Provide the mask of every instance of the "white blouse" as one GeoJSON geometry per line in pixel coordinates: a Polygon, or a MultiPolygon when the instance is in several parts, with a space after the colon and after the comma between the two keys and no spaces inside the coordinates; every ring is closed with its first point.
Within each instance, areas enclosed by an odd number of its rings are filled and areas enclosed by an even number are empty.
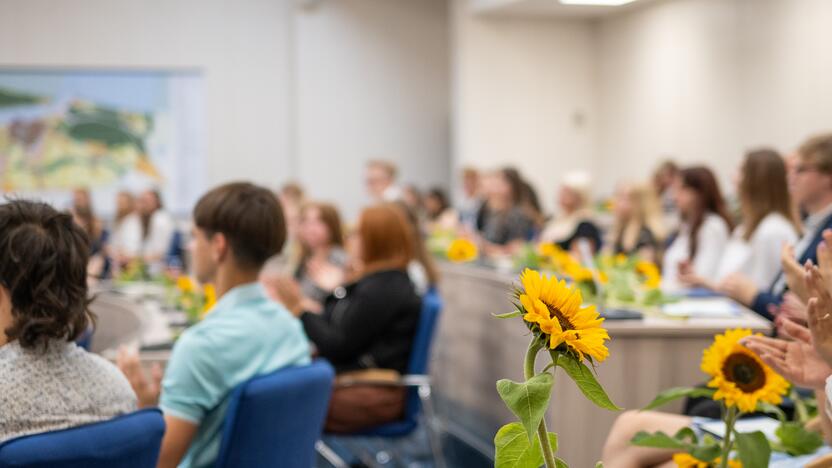
{"type": "MultiPolygon", "coordinates": [[[[697,254],[692,260],[692,266],[695,274],[704,278],[712,278],[717,274],[721,260],[729,240],[729,229],[727,223],[718,215],[709,212],[703,221],[697,234],[697,254]]],[[[662,280],[662,288],[667,291],[677,291],[683,288],[678,279],[680,262],[689,261],[690,237],[690,224],[683,223],[677,236],[665,253],[663,261],[662,280]]]]}
{"type": "Polygon", "coordinates": [[[740,273],[752,280],[760,290],[768,290],[779,273],[781,267],[780,256],[782,248],[785,244],[793,245],[798,239],[798,234],[793,224],[785,217],[778,213],[770,213],[759,223],[748,242],[743,239],[744,227],[740,226],[735,229],[726,249],[719,267],[716,277],[716,281],[720,281],[729,275],[735,273],[740,273]]]}
{"type": "Polygon", "coordinates": [[[136,213],[131,213],[125,217],[117,224],[114,227],[111,245],[117,255],[129,258],[133,258],[139,256],[142,246],[142,230],[140,218],[136,213]]]}

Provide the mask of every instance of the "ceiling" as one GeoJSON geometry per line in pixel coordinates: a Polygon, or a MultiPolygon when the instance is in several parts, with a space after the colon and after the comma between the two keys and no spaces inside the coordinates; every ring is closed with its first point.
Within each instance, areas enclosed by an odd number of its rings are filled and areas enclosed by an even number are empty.
{"type": "Polygon", "coordinates": [[[546,17],[583,18],[590,19],[610,16],[641,7],[648,3],[652,3],[659,0],[637,0],[621,6],[596,6],[574,5],[563,5],[557,0],[470,0],[470,10],[477,15],[499,16],[546,17]]]}

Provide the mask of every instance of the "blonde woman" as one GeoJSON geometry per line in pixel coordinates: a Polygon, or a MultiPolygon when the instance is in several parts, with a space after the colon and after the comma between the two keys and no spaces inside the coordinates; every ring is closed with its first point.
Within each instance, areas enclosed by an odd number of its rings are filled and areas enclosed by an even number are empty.
{"type": "Polygon", "coordinates": [[[613,254],[635,255],[644,260],[652,262],[658,262],[661,246],[666,236],[666,232],[658,198],[652,187],[646,184],[622,184],[617,188],[614,203],[614,223],[610,233],[607,251],[613,254]]]}
{"type": "Polygon", "coordinates": [[[570,250],[573,243],[579,239],[587,239],[592,245],[593,250],[598,250],[601,246],[602,241],[600,231],[593,219],[590,207],[591,197],[591,180],[589,174],[584,172],[572,172],[565,176],[559,192],[558,203],[562,213],[547,225],[540,236],[542,242],[557,244],[565,250],[570,250]]]}

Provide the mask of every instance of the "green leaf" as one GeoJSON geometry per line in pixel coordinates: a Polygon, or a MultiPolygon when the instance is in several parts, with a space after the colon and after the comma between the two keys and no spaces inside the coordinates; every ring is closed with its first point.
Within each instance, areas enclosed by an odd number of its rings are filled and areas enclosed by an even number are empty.
{"type": "Polygon", "coordinates": [[[494,440],[495,446],[495,468],[539,468],[544,462],[543,456],[541,450],[539,440],[535,437],[532,444],[526,436],[523,426],[519,423],[515,422],[503,426],[497,433],[494,440]]]}
{"type": "Polygon", "coordinates": [[[684,451],[688,448],[688,444],[678,440],[662,432],[658,432],[651,434],[640,430],[631,440],[631,444],[637,446],[667,449],[680,450],[684,451]]]}
{"type": "Polygon", "coordinates": [[[794,456],[807,455],[813,453],[824,444],[822,436],[818,433],[806,430],[804,426],[797,422],[783,422],[778,428],[775,433],[779,440],[780,446],[784,450],[790,455],[794,456]]]}
{"type": "Polygon", "coordinates": [[[556,457],[555,460],[556,464],[556,468],[569,468],[567,463],[563,460],[559,458],[556,457]]]}
{"type": "Polygon", "coordinates": [[[715,393],[714,389],[687,387],[675,387],[662,392],[650,403],[641,410],[644,411],[657,408],[677,399],[687,397],[711,397],[715,393]]]}
{"type": "Polygon", "coordinates": [[[768,467],[771,454],[771,448],[767,439],[761,431],[757,431],[752,433],[735,433],[736,437],[736,445],[738,456],[744,467],[768,467]]]}
{"type": "Polygon", "coordinates": [[[519,418],[527,433],[530,442],[533,438],[548,406],[554,381],[551,373],[542,373],[534,376],[525,382],[519,383],[506,379],[498,380],[497,385],[497,391],[510,410],[519,418]]]}
{"type": "Polygon", "coordinates": [[[720,454],[721,448],[713,439],[703,440],[703,444],[697,444],[695,434],[689,433],[690,429],[682,429],[673,437],[661,432],[657,432],[652,434],[645,432],[640,432],[631,440],[631,444],[637,446],[667,449],[689,453],[698,459],[707,462],[715,460],[720,454]],[[685,438],[694,441],[692,442],[686,442],[685,438]]]}
{"type": "Polygon", "coordinates": [[[761,401],[757,403],[756,411],[759,412],[774,415],[779,419],[781,423],[785,422],[787,418],[785,413],[782,409],[775,405],[761,401]]]}
{"type": "Polygon", "coordinates": [[[713,461],[720,456],[722,448],[720,445],[716,444],[707,445],[703,444],[704,445],[697,445],[689,447],[688,452],[693,456],[699,460],[709,462],[713,461]]]}
{"type": "Polygon", "coordinates": [[[599,407],[613,411],[618,411],[622,409],[614,404],[610,399],[591,371],[585,365],[572,355],[553,350],[550,353],[555,364],[564,369],[569,376],[588,399],[599,407]]]}
{"type": "Polygon", "coordinates": [[[522,315],[522,312],[519,310],[515,310],[515,311],[507,313],[501,314],[492,314],[495,318],[502,319],[507,319],[517,317],[522,315]]]}
{"type": "Polygon", "coordinates": [[[600,461],[596,463],[595,468],[604,468],[603,462],[600,461]]]}

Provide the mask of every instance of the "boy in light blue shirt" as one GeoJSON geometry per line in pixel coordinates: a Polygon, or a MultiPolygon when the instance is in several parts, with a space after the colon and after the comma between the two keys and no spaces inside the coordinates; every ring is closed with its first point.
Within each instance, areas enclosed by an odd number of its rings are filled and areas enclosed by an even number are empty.
{"type": "Polygon", "coordinates": [[[273,194],[266,189],[245,183],[233,183],[216,188],[202,197],[194,210],[194,225],[191,251],[195,274],[200,282],[214,284],[220,299],[203,321],[185,331],[175,345],[163,379],[158,371],[151,380],[146,378],[135,354],[121,353],[118,362],[136,391],[141,406],[159,405],[165,414],[166,427],[158,467],[212,467],[218,455],[224,419],[230,393],[238,385],[258,375],[267,374],[284,367],[309,364],[310,348],[301,324],[282,306],[270,300],[257,282],[259,271],[266,260],[280,251],[286,238],[285,224],[280,206],[273,194]]]}

